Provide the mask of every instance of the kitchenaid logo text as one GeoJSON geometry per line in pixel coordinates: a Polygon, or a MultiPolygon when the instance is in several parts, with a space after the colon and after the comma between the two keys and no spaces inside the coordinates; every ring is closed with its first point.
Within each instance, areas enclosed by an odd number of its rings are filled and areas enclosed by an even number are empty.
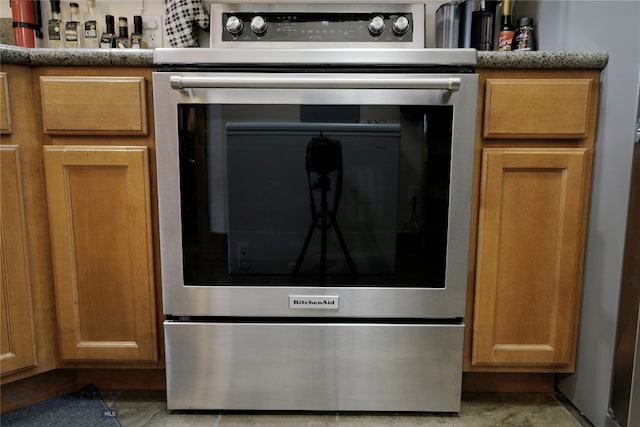
{"type": "Polygon", "coordinates": [[[319,301],[309,300],[305,300],[295,299],[297,300],[293,300],[293,304],[296,305],[335,305],[337,301],[333,300],[325,300],[319,301]]]}
{"type": "Polygon", "coordinates": [[[315,296],[293,295],[289,295],[289,308],[303,308],[326,309],[339,309],[339,296],[315,296]]]}

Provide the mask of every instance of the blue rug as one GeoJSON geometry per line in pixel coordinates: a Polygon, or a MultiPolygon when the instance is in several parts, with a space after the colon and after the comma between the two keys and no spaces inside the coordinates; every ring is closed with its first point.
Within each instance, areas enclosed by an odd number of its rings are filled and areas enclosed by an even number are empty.
{"type": "Polygon", "coordinates": [[[11,426],[20,427],[120,427],[120,423],[117,421],[115,408],[111,408],[103,402],[101,393],[93,384],[73,393],[60,395],[37,404],[6,413],[0,416],[0,426],[5,427],[11,426]]]}

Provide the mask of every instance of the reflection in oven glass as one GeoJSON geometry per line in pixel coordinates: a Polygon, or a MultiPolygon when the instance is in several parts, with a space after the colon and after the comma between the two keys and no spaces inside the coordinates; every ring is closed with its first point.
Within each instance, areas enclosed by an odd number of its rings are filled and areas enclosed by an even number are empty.
{"type": "Polygon", "coordinates": [[[384,106],[252,105],[190,105],[179,107],[180,175],[184,279],[186,285],[264,285],[444,287],[447,237],[453,107],[384,106]]]}

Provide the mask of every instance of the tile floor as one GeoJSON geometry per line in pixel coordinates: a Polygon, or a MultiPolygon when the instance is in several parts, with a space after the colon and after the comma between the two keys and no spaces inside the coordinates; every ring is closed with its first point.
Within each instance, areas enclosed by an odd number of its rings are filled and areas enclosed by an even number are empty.
{"type": "MultiPolygon", "coordinates": [[[[217,427],[245,426],[274,427],[356,427],[399,426],[403,427],[428,426],[491,427],[503,426],[516,427],[582,427],[590,425],[571,409],[566,407],[552,394],[521,394],[465,393],[463,397],[460,414],[448,414],[338,413],[234,413],[205,412],[173,413],[166,410],[165,392],[123,392],[115,402],[119,421],[123,427],[161,426],[184,427],[212,426],[217,427]]],[[[110,407],[115,407],[112,402],[106,401],[110,407]]]]}

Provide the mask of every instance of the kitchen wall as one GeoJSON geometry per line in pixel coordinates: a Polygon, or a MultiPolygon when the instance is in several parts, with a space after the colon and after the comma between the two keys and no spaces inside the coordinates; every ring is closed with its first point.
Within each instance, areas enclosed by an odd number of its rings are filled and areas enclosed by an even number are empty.
{"type": "MultiPolygon", "coordinates": [[[[128,17],[129,23],[129,34],[133,29],[133,15],[140,15],[146,17],[163,15],[163,0],[96,0],[96,16],[101,34],[105,29],[104,16],[108,14],[115,16],[117,25],[117,17],[122,16],[128,17]]],[[[445,0],[425,1],[427,13],[427,46],[435,47],[435,11],[445,0]]],[[[304,0],[225,0],[226,3],[250,2],[255,3],[267,3],[276,1],[283,2],[305,2],[318,3],[314,1],[304,0]]],[[[10,0],[0,0],[0,18],[11,18],[11,10],[9,6],[10,0]]],[[[42,18],[45,22],[51,18],[51,9],[49,0],[41,0],[42,18]]],[[[80,22],[86,21],[87,8],[87,0],[72,0],[79,3],[81,15],[80,22]]],[[[69,6],[70,0],[61,0],[62,20],[69,20],[69,6]]],[[[153,43],[154,47],[170,47],[162,30],[160,32],[163,38],[153,43]]],[[[200,31],[199,44],[204,47],[208,46],[208,32],[200,31]]],[[[47,40],[37,40],[37,47],[49,47],[47,40]]],[[[393,0],[365,0],[369,2],[393,3],[393,0]]],[[[211,0],[202,0],[205,7],[210,10],[211,0]]],[[[345,0],[323,0],[322,4],[332,2],[341,3],[345,0]]],[[[152,21],[145,19],[145,26],[153,26],[152,21]]],[[[407,2],[416,2],[414,0],[398,1],[398,3],[407,2]]]]}
{"type": "MultiPolygon", "coordinates": [[[[129,34],[131,34],[133,27],[133,15],[154,16],[160,17],[164,14],[162,0],[96,0],[95,17],[98,22],[100,34],[105,31],[105,15],[112,14],[116,20],[116,31],[117,33],[118,17],[123,16],[128,17],[129,29],[129,34]]],[[[0,18],[11,18],[10,0],[0,0],[0,18]]],[[[49,0],[40,0],[43,21],[45,22],[51,18],[51,8],[49,0]]],[[[86,0],[72,0],[80,5],[80,23],[86,20],[88,8],[86,0]]],[[[69,12],[69,0],[61,0],[61,19],[65,21],[70,19],[69,12]]],[[[157,48],[167,43],[161,27],[157,33],[163,38],[157,41],[157,48]]],[[[37,39],[37,47],[49,47],[45,36],[45,40],[37,39]]]]}

